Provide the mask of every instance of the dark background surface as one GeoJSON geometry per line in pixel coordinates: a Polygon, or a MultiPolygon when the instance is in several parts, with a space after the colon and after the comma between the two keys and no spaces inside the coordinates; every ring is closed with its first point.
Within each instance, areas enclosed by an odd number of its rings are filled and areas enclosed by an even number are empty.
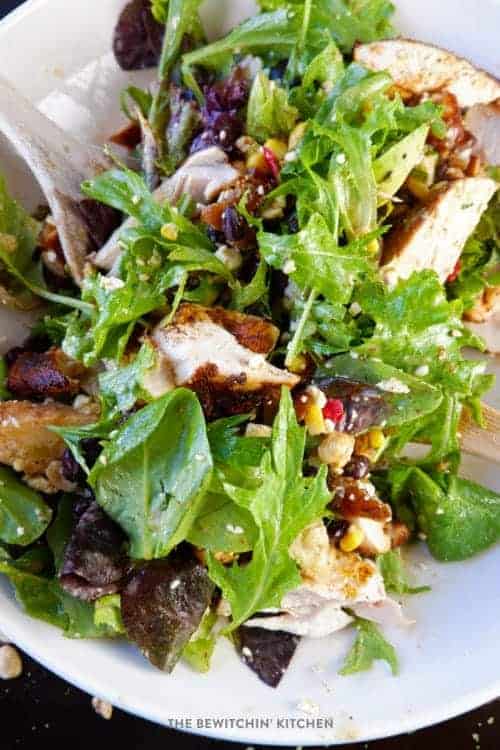
{"type": "MultiPolygon", "coordinates": [[[[42,747],[73,750],[117,747],[126,750],[164,750],[169,747],[178,750],[250,750],[248,746],[203,739],[165,729],[115,710],[110,722],[100,718],[92,709],[90,697],[57,678],[25,656],[23,676],[17,680],[0,683],[0,750],[38,750],[42,747]]],[[[441,750],[500,750],[500,699],[494,703],[451,721],[413,734],[367,744],[363,743],[351,745],[352,750],[441,750]]],[[[0,17],[21,4],[20,0],[0,0],[0,17]]],[[[89,0],[89,6],[96,1],[89,0]]]]}

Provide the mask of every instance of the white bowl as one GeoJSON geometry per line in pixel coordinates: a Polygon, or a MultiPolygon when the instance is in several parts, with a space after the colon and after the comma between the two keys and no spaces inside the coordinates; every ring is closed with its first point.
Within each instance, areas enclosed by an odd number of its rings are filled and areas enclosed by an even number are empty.
{"type": "MultiPolygon", "coordinates": [[[[203,677],[180,664],[171,677],[154,670],[133,647],[116,643],[65,640],[55,629],[25,616],[16,604],[7,581],[0,581],[0,625],[9,637],[48,668],[92,694],[108,699],[116,706],[149,719],[210,736],[244,742],[302,746],[372,739],[415,730],[473,708],[500,695],[500,676],[498,572],[500,568],[500,546],[466,563],[440,565],[431,560],[423,549],[414,553],[415,569],[421,581],[431,584],[433,592],[407,601],[407,612],[418,621],[412,629],[387,633],[401,656],[401,675],[393,679],[381,662],[371,672],[347,678],[336,675],[353,636],[349,631],[324,640],[302,643],[278,690],[265,687],[240,661],[227,643],[219,644],[211,672],[203,677]],[[318,707],[319,715],[312,717],[297,707],[306,698],[318,707]],[[296,720],[315,720],[316,726],[292,726],[296,720]],[[318,719],[334,720],[334,728],[320,727],[318,719]],[[269,726],[256,727],[258,720],[269,719],[269,726]]],[[[115,128],[118,108],[116,94],[126,79],[146,79],[148,74],[130,76],[117,71],[109,55],[94,61],[109,52],[112,27],[125,0],[101,0],[90,8],[87,0],[30,0],[0,24],[1,71],[34,101],[46,98],[43,109],[69,129],[89,139],[103,140],[115,128]],[[95,118],[89,118],[89,101],[95,118]]],[[[499,76],[498,39],[500,4],[494,0],[401,0],[398,24],[404,34],[435,42],[465,55],[499,76]]],[[[30,178],[0,142],[0,162],[17,194],[29,205],[38,199],[30,178]]],[[[220,19],[249,13],[250,0],[212,0],[204,16],[215,27],[220,19]]],[[[480,461],[465,460],[463,472],[500,491],[500,470],[480,461]]],[[[2,317],[2,332],[14,339],[21,337],[19,318],[2,317]]],[[[498,390],[488,398],[493,405],[500,400],[498,390]]]]}

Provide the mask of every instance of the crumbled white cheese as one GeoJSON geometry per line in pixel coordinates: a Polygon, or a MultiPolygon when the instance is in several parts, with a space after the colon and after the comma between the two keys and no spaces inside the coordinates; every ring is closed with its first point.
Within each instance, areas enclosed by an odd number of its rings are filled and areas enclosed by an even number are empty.
{"type": "Polygon", "coordinates": [[[296,271],[296,265],[294,261],[290,259],[288,260],[287,260],[283,266],[283,272],[288,275],[296,271]]]}
{"type": "Polygon", "coordinates": [[[247,659],[251,661],[253,658],[253,654],[251,650],[247,647],[245,645],[242,649],[242,655],[247,659]]]}
{"type": "Polygon", "coordinates": [[[309,385],[306,390],[307,393],[310,399],[321,409],[326,405],[327,399],[325,395],[318,387],[313,385],[309,385]]]}
{"type": "Polygon", "coordinates": [[[297,705],[298,710],[311,715],[317,716],[320,711],[320,706],[310,699],[304,697],[297,705]]]}
{"type": "Polygon", "coordinates": [[[226,526],[226,530],[230,533],[237,534],[235,535],[240,535],[244,533],[244,529],[240,526],[235,526],[231,524],[227,524],[226,526]]]}
{"type": "Polygon", "coordinates": [[[226,245],[220,245],[214,255],[231,271],[237,270],[242,264],[242,257],[240,251],[236,248],[230,247],[226,245]]]}
{"type": "Polygon", "coordinates": [[[336,158],[336,162],[340,165],[345,164],[346,162],[346,155],[343,153],[339,153],[336,158]]]}
{"type": "Polygon", "coordinates": [[[180,579],[174,579],[170,584],[170,590],[172,590],[172,591],[178,588],[181,582],[180,579]]]}
{"type": "Polygon", "coordinates": [[[350,314],[354,317],[358,316],[361,313],[362,309],[358,302],[354,302],[350,305],[349,310],[350,314]]]}
{"type": "Polygon", "coordinates": [[[125,285],[124,281],[116,277],[112,276],[101,276],[101,286],[108,291],[112,291],[123,288],[125,285]]]}
{"type": "Polygon", "coordinates": [[[425,364],[423,364],[416,368],[414,373],[416,376],[423,377],[427,376],[429,373],[429,366],[425,364]]]}
{"type": "Polygon", "coordinates": [[[246,428],[245,432],[245,436],[248,437],[267,438],[271,436],[272,432],[272,428],[267,425],[255,423],[249,423],[246,428]]]}
{"type": "Polygon", "coordinates": [[[380,382],[376,384],[379,389],[387,392],[394,393],[405,394],[410,392],[410,389],[406,385],[396,378],[393,377],[386,380],[380,382]]]}

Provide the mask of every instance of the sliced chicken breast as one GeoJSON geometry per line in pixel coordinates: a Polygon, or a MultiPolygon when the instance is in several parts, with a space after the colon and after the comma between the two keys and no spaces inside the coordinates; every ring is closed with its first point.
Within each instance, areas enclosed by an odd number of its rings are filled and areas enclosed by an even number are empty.
{"type": "Polygon", "coordinates": [[[488,352],[492,354],[500,354],[500,310],[497,310],[489,317],[481,323],[465,321],[465,325],[475,334],[481,337],[484,341],[488,352]]]}
{"type": "Polygon", "coordinates": [[[355,553],[345,553],[335,548],[330,542],[326,528],[322,521],[317,521],[302,532],[290,548],[290,555],[299,565],[302,581],[300,586],[283,597],[279,613],[264,617],[255,617],[246,622],[245,626],[287,631],[298,635],[316,638],[328,635],[347,626],[353,619],[342,609],[346,607],[355,611],[358,605],[364,605],[364,613],[370,613],[367,605],[378,606],[374,611],[374,620],[387,608],[391,610],[393,621],[405,622],[403,617],[394,617],[395,608],[399,611],[400,607],[387,596],[382,576],[375,563],[355,553]]]}
{"type": "Polygon", "coordinates": [[[415,270],[434,269],[443,283],[454,269],[467,239],[471,235],[490,200],[499,187],[495,180],[485,177],[469,177],[450,182],[428,205],[411,212],[405,219],[403,224],[394,228],[384,239],[382,266],[383,276],[387,283],[394,284],[399,278],[408,278],[415,270]]]}
{"type": "Polygon", "coordinates": [[[500,166],[500,99],[490,104],[479,104],[470,108],[465,115],[465,126],[470,133],[475,137],[476,141],[475,151],[480,155],[485,162],[493,166],[500,166]]]}
{"type": "Polygon", "coordinates": [[[399,86],[413,93],[418,94],[439,90],[446,90],[455,95],[461,108],[466,108],[478,104],[486,104],[500,98],[500,82],[486,72],[475,67],[466,60],[438,47],[413,40],[395,39],[356,45],[353,59],[372,70],[379,71],[387,70],[399,86]]]}
{"type": "MultiPolygon", "coordinates": [[[[221,191],[229,187],[239,178],[240,174],[235,168],[230,165],[227,155],[219,148],[214,146],[195,153],[189,157],[179,169],[159,186],[154,193],[155,200],[160,203],[167,202],[174,204],[178,201],[182,194],[187,194],[197,203],[207,204],[215,200],[221,191]]],[[[134,219],[129,219],[113,234],[107,242],[97,253],[93,261],[96,266],[104,270],[111,270],[119,258],[121,252],[118,242],[121,232],[126,228],[134,225],[134,219]]]]}
{"type": "Polygon", "coordinates": [[[276,344],[278,331],[272,324],[258,317],[225,310],[221,308],[207,308],[198,305],[184,304],[179,309],[172,323],[165,327],[157,327],[152,336],[152,342],[159,354],[158,366],[146,379],[144,386],[156,396],[178,386],[190,387],[197,392],[207,413],[216,413],[221,409],[225,411],[251,404],[252,395],[261,394],[284,385],[290,388],[297,384],[299,378],[285,370],[273,366],[266,360],[266,356],[276,344]]]}
{"type": "Polygon", "coordinates": [[[22,472],[26,481],[32,486],[45,492],[55,492],[61,489],[69,489],[61,473],[61,459],[65,449],[65,444],[61,437],[50,430],[48,426],[74,426],[94,422],[98,416],[97,409],[92,405],[80,411],[70,406],[54,402],[36,403],[25,401],[7,401],[0,403],[0,463],[11,466],[15,471],[22,472]]]}

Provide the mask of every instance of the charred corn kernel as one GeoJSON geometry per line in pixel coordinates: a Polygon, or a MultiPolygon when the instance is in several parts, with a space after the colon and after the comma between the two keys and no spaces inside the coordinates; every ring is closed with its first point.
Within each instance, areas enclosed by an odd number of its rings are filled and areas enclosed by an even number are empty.
{"type": "Polygon", "coordinates": [[[172,241],[176,240],[178,236],[178,230],[176,225],[172,223],[166,223],[161,228],[161,235],[164,239],[172,241]]]}
{"type": "Polygon", "coordinates": [[[267,149],[271,150],[279,160],[283,160],[288,150],[287,144],[283,141],[275,138],[271,138],[266,141],[264,145],[267,149]]]}
{"type": "Polygon", "coordinates": [[[300,373],[304,371],[307,366],[307,361],[305,357],[301,354],[295,356],[288,364],[287,366],[290,371],[294,373],[300,373]]]}
{"type": "Polygon", "coordinates": [[[368,434],[369,436],[370,446],[376,449],[379,449],[383,447],[385,443],[385,437],[383,431],[379,428],[373,428],[368,434]]]}
{"type": "Polygon", "coordinates": [[[346,533],[341,539],[339,545],[341,550],[345,552],[352,552],[359,548],[364,540],[364,533],[360,528],[353,524],[351,524],[346,533]]]}
{"type": "Polygon", "coordinates": [[[316,404],[308,404],[305,416],[305,424],[308,431],[311,435],[319,435],[325,433],[325,424],[321,408],[316,404]]]}
{"type": "Polygon", "coordinates": [[[307,122],[299,122],[291,132],[289,136],[288,144],[288,148],[290,151],[295,149],[303,138],[307,126],[307,122]]]}
{"type": "Polygon", "coordinates": [[[219,562],[223,564],[229,564],[235,561],[237,557],[236,553],[232,552],[216,551],[214,554],[214,558],[219,562]]]}
{"type": "Polygon", "coordinates": [[[321,462],[340,469],[344,467],[350,460],[355,446],[355,440],[353,436],[346,433],[338,432],[331,432],[321,443],[318,449],[318,455],[321,462]]]}
{"type": "Polygon", "coordinates": [[[248,169],[254,169],[267,170],[267,164],[265,159],[261,148],[260,147],[257,149],[249,151],[246,156],[246,165],[248,169]]]}

